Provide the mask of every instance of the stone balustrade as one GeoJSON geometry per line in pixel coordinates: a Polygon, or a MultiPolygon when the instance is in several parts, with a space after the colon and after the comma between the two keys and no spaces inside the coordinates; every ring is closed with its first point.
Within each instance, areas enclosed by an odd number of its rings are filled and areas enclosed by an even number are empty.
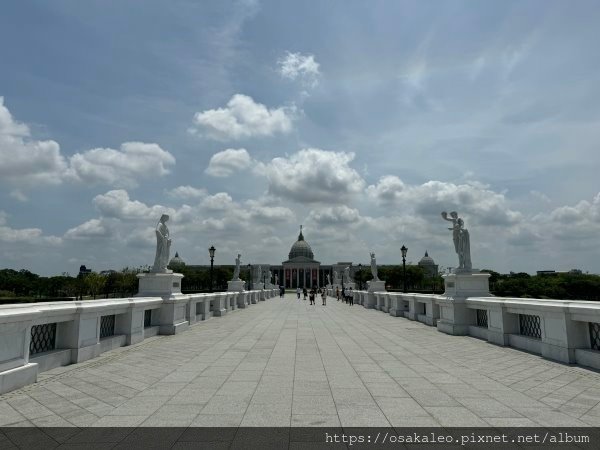
{"type": "Polygon", "coordinates": [[[354,302],[368,308],[373,308],[387,313],[391,315],[421,322],[431,326],[436,326],[439,331],[454,335],[470,335],[498,345],[509,346],[542,355],[547,358],[565,363],[575,363],[600,370],[600,302],[510,298],[488,296],[482,297],[453,298],[442,295],[407,293],[354,291],[354,302]]]}
{"type": "Polygon", "coordinates": [[[89,360],[106,351],[122,346],[136,344],[151,336],[175,334],[184,331],[193,324],[263,301],[276,295],[276,288],[257,291],[225,292],[187,295],[183,294],[161,297],[140,297],[78,301],[4,305],[0,307],[0,393],[4,393],[35,382],[39,373],[57,367],[89,360]]]}

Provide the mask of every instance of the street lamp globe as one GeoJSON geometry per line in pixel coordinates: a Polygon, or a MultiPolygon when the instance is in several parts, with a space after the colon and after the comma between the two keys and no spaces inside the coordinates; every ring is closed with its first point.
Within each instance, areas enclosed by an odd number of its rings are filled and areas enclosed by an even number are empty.
{"type": "Polygon", "coordinates": [[[215,252],[216,250],[214,246],[212,246],[207,250],[209,250],[209,254],[211,259],[213,259],[215,255],[215,252]]]}
{"type": "Polygon", "coordinates": [[[406,258],[407,252],[408,249],[403,245],[401,248],[401,253],[403,258],[406,258]]]}

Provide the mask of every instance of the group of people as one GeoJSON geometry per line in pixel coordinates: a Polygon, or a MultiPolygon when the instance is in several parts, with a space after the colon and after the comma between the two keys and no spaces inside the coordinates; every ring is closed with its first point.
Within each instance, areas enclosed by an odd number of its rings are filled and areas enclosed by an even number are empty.
{"type": "Polygon", "coordinates": [[[345,289],[343,286],[341,290],[337,286],[336,291],[336,295],[337,301],[340,301],[340,299],[346,303],[350,305],[354,305],[354,300],[352,288],[345,289]]]}
{"type": "Polygon", "coordinates": [[[297,298],[299,301],[302,293],[304,301],[308,297],[311,305],[315,305],[316,295],[320,295],[322,299],[322,306],[326,306],[327,290],[324,288],[318,288],[312,287],[309,291],[305,286],[302,290],[299,286],[296,290],[297,298]]]}

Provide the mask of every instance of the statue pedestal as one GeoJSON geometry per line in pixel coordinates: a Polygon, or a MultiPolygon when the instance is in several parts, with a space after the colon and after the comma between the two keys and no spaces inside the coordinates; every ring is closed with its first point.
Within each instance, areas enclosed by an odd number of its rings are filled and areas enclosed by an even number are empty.
{"type": "MultiPolygon", "coordinates": [[[[353,282],[345,282],[343,285],[343,286],[347,292],[348,288],[349,289],[355,290],[355,283],[353,282]]],[[[341,286],[340,284],[340,288],[341,290],[341,286]]]]}
{"type": "Polygon", "coordinates": [[[188,297],[181,294],[181,280],[185,275],[168,271],[159,273],[146,273],[138,274],[139,286],[137,297],[163,297],[163,302],[160,309],[159,328],[159,334],[170,335],[179,333],[186,330],[190,324],[187,318],[187,313],[188,297]]]}
{"type": "Polygon", "coordinates": [[[443,275],[445,287],[445,293],[437,298],[436,301],[440,308],[440,317],[437,322],[437,326],[438,330],[451,335],[467,335],[469,332],[469,326],[476,323],[476,310],[467,307],[465,300],[469,297],[487,297],[491,296],[489,292],[489,280],[490,274],[473,271],[459,271],[455,273],[443,275]]]}
{"type": "Polygon", "coordinates": [[[489,289],[489,280],[490,274],[485,273],[481,273],[477,271],[457,271],[456,273],[448,274],[442,276],[444,280],[445,288],[444,296],[447,297],[458,298],[462,298],[484,296],[490,296],[489,289]]]}
{"type": "Polygon", "coordinates": [[[232,280],[227,282],[228,288],[228,292],[240,292],[244,291],[244,287],[245,283],[243,280],[232,280]]]}
{"type": "Polygon", "coordinates": [[[170,297],[174,294],[181,294],[181,281],[184,275],[179,273],[174,273],[171,271],[158,273],[142,273],[137,275],[139,281],[139,285],[137,297],[170,297]]]}
{"type": "Polygon", "coordinates": [[[374,281],[372,280],[367,282],[368,288],[368,292],[377,292],[386,291],[385,286],[385,281],[380,280],[378,281],[374,281]]]}

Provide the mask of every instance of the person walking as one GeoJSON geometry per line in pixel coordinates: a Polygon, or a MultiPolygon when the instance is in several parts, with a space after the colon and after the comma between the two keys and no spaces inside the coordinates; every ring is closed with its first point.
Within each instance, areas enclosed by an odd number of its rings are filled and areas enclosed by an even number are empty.
{"type": "Polygon", "coordinates": [[[339,303],[340,299],[340,292],[339,287],[336,287],[336,294],[337,300],[339,303]]]}
{"type": "Polygon", "coordinates": [[[348,302],[351,307],[354,303],[353,292],[351,287],[349,288],[348,301],[348,302]]]}
{"type": "Polygon", "coordinates": [[[314,289],[315,288],[311,289],[309,296],[310,304],[311,305],[315,305],[315,295],[316,293],[314,289]]]}
{"type": "Polygon", "coordinates": [[[301,291],[300,287],[297,287],[296,291],[297,295],[297,299],[300,300],[301,291]]]}
{"type": "Polygon", "coordinates": [[[303,291],[304,300],[306,300],[308,293],[306,286],[305,288],[304,286],[303,291]]]}
{"type": "Polygon", "coordinates": [[[323,289],[321,293],[322,301],[322,306],[326,306],[327,290],[325,289],[323,289]]]}

